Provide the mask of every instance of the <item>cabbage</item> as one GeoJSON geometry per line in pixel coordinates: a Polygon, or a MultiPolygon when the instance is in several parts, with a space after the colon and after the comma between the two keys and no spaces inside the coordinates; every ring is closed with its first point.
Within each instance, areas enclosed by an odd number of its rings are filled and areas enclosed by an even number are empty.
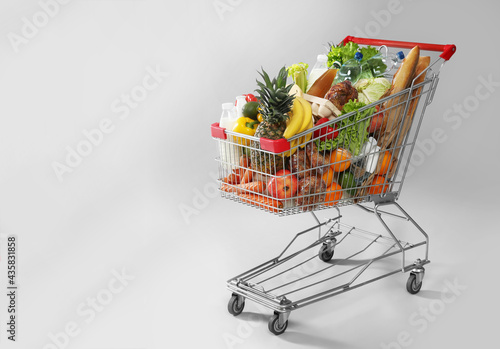
{"type": "Polygon", "coordinates": [[[391,86],[391,84],[386,78],[380,77],[381,78],[364,79],[360,79],[354,86],[358,92],[358,100],[366,104],[372,103],[380,99],[386,92],[391,86]]]}

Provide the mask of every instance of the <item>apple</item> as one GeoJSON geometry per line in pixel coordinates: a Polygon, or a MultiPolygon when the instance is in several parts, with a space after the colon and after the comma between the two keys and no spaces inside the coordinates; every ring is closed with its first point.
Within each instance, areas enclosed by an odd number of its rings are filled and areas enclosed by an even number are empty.
{"type": "Polygon", "coordinates": [[[370,133],[374,133],[380,130],[382,126],[383,122],[383,114],[381,113],[372,117],[370,124],[368,128],[368,132],[370,133]]]}
{"type": "Polygon", "coordinates": [[[296,176],[292,174],[289,170],[279,170],[274,177],[269,180],[268,184],[267,189],[270,195],[276,198],[280,199],[284,199],[294,197],[298,189],[298,181],[296,176]]]}

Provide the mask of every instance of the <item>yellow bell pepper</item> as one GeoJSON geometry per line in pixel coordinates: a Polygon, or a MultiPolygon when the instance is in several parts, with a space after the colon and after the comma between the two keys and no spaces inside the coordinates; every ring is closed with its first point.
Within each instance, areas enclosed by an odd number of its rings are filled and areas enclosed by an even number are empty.
{"type": "MultiPolygon", "coordinates": [[[[241,117],[237,119],[232,131],[235,132],[251,136],[254,136],[257,127],[260,122],[247,117],[241,117]]],[[[250,144],[250,140],[245,138],[235,137],[235,141],[237,144],[249,146],[250,144]]]]}

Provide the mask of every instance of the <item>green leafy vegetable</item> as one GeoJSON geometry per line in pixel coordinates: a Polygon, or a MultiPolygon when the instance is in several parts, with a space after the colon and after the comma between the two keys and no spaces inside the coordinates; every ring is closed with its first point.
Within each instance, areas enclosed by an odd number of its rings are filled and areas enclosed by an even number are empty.
{"type": "Polygon", "coordinates": [[[391,86],[391,82],[389,82],[386,78],[380,77],[381,78],[366,79],[362,79],[358,80],[354,86],[358,92],[358,100],[363,103],[368,104],[372,103],[380,99],[386,92],[391,86]]]}
{"type": "Polygon", "coordinates": [[[343,42],[337,46],[333,44],[330,47],[330,51],[328,54],[328,60],[327,65],[329,68],[333,66],[335,68],[340,68],[344,63],[353,58],[356,52],[358,52],[359,47],[357,43],[350,42],[345,45],[344,46],[343,42]]]}
{"type": "Polygon", "coordinates": [[[306,92],[307,88],[307,74],[308,64],[300,62],[301,63],[291,65],[291,66],[287,68],[288,74],[288,76],[292,77],[295,83],[296,84],[300,87],[303,92],[306,92]]]}
{"type": "Polygon", "coordinates": [[[349,100],[344,106],[341,115],[344,115],[354,111],[358,112],[341,121],[339,127],[339,134],[336,139],[321,141],[317,140],[316,145],[319,151],[335,149],[336,148],[341,147],[351,152],[352,156],[357,156],[359,153],[363,145],[368,139],[368,131],[367,129],[371,120],[370,116],[374,114],[376,108],[372,107],[360,112],[358,110],[366,106],[365,103],[359,102],[356,100],[349,100]]]}
{"type": "Polygon", "coordinates": [[[363,58],[362,61],[365,61],[379,53],[379,52],[376,48],[369,45],[366,47],[364,47],[360,48],[360,52],[363,54],[363,58]]]}
{"type": "Polygon", "coordinates": [[[372,46],[360,47],[357,43],[350,42],[345,45],[341,44],[337,46],[333,44],[330,44],[330,51],[328,54],[328,59],[327,66],[338,69],[349,60],[354,58],[355,52],[361,52],[363,56],[361,63],[363,66],[363,71],[359,79],[368,79],[382,76],[387,68],[381,58],[370,59],[379,53],[378,49],[372,46]]]}

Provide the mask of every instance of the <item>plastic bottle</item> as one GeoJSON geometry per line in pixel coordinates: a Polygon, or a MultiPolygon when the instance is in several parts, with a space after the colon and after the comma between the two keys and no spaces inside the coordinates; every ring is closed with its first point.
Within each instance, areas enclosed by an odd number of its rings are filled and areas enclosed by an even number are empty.
{"type": "MultiPolygon", "coordinates": [[[[223,141],[219,142],[220,154],[220,158],[222,165],[226,172],[224,175],[225,176],[229,175],[233,169],[239,165],[239,147],[235,145],[231,144],[232,140],[232,136],[228,135],[227,137],[227,141],[223,141]]],[[[237,108],[234,107],[233,103],[222,103],[222,114],[220,119],[219,126],[228,130],[232,130],[238,118],[237,115],[237,108]]]]}
{"type": "Polygon", "coordinates": [[[325,94],[329,91],[335,78],[337,73],[337,69],[332,69],[330,68],[325,71],[312,85],[310,89],[307,92],[307,94],[322,98],[324,98],[325,94]]]}
{"type": "Polygon", "coordinates": [[[323,54],[321,54],[317,56],[317,60],[314,66],[309,75],[308,80],[308,84],[306,90],[309,91],[309,90],[317,79],[322,75],[328,70],[327,63],[328,59],[327,55],[323,54]]]}
{"type": "Polygon", "coordinates": [[[394,68],[399,67],[405,57],[402,51],[395,53],[389,53],[386,46],[381,46],[379,53],[369,59],[367,62],[373,62],[369,65],[374,76],[379,76],[383,75],[387,73],[394,68]],[[375,63],[380,61],[387,67],[380,67],[375,63]],[[382,48],[385,48],[385,52],[382,52],[382,48]]]}
{"type": "Polygon", "coordinates": [[[367,172],[371,173],[375,172],[376,168],[377,168],[378,160],[381,148],[377,144],[377,140],[370,136],[365,144],[364,144],[360,153],[360,156],[366,156],[365,164],[364,165],[367,172]]]}
{"type": "Polygon", "coordinates": [[[243,116],[243,115],[242,111],[244,106],[247,102],[246,101],[246,97],[244,96],[237,96],[236,99],[236,117],[238,118],[243,116]]]}
{"type": "Polygon", "coordinates": [[[363,70],[361,62],[363,56],[360,52],[356,52],[355,56],[342,65],[337,74],[332,84],[336,84],[346,80],[350,80],[352,85],[353,85],[358,81],[361,74],[363,70]]]}

